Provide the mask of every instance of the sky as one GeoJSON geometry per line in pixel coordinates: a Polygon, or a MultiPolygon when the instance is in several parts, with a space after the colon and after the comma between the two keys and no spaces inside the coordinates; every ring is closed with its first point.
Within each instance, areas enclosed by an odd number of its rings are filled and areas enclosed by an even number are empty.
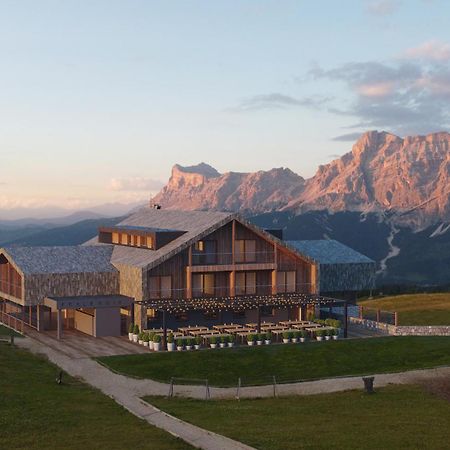
{"type": "Polygon", "coordinates": [[[48,208],[84,209],[105,203],[133,203],[147,200],[167,181],[173,164],[190,165],[205,161],[221,172],[267,170],[274,167],[287,167],[305,177],[311,177],[319,166],[349,151],[360,133],[374,129],[390,131],[400,136],[449,130],[450,107],[450,3],[443,0],[317,0],[313,1],[217,0],[212,1],[138,0],[0,0],[0,220],[7,210],[28,210],[48,208]]]}

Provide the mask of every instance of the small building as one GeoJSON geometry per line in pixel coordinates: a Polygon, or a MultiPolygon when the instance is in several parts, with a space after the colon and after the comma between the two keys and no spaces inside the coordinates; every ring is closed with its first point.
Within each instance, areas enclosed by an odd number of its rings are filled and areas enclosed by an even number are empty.
{"type": "Polygon", "coordinates": [[[82,246],[56,247],[9,247],[0,249],[0,320],[14,320],[42,331],[56,329],[59,338],[63,329],[73,329],[95,336],[125,334],[129,322],[138,323],[141,329],[166,324],[166,312],[170,326],[176,328],[182,325],[231,322],[244,323],[261,318],[276,321],[305,317],[307,308],[312,305],[332,301],[323,297],[322,293],[352,291],[370,288],[376,270],[373,262],[335,241],[323,241],[316,245],[294,242],[287,242],[232,213],[197,211],[172,211],[146,207],[131,215],[116,226],[100,228],[97,236],[82,246]],[[355,260],[354,253],[360,256],[359,262],[355,260]]]}

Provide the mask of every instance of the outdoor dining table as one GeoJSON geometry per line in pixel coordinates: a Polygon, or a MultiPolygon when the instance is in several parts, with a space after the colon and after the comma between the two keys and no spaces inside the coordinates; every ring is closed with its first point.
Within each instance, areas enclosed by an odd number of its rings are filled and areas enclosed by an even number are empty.
{"type": "Polygon", "coordinates": [[[215,335],[221,333],[217,330],[214,330],[204,329],[202,330],[190,331],[190,335],[195,336],[206,334],[213,335],[215,335]]]}
{"type": "MultiPolygon", "coordinates": [[[[316,325],[314,324],[309,323],[306,323],[302,324],[292,324],[291,327],[297,329],[305,329],[309,327],[316,327],[316,325]]],[[[318,324],[317,324],[317,325],[321,326],[318,324]]]]}
{"type": "Polygon", "coordinates": [[[279,338],[279,337],[283,335],[283,333],[288,332],[295,332],[299,330],[285,328],[282,330],[278,330],[272,331],[272,334],[279,338]]]}
{"type": "MultiPolygon", "coordinates": [[[[143,330],[143,332],[150,333],[161,333],[165,330],[162,328],[155,328],[151,329],[147,329],[143,330]]],[[[167,333],[170,333],[174,330],[167,328],[167,333]]]]}
{"type": "Polygon", "coordinates": [[[305,329],[312,329],[323,328],[323,326],[319,324],[310,324],[305,327],[305,329]]]}
{"type": "Polygon", "coordinates": [[[266,331],[273,331],[286,330],[287,327],[285,326],[276,325],[268,327],[267,327],[263,330],[266,331]]]}
{"type": "Polygon", "coordinates": [[[254,331],[241,331],[240,329],[240,331],[236,333],[236,334],[241,341],[242,343],[246,337],[251,334],[254,334],[254,331]]]}
{"type": "Polygon", "coordinates": [[[233,332],[241,330],[245,328],[244,326],[240,325],[234,325],[230,326],[227,326],[225,329],[225,331],[229,332],[233,332]]]}
{"type": "Polygon", "coordinates": [[[291,320],[287,321],[280,321],[279,324],[282,325],[287,326],[298,325],[303,324],[310,323],[312,322],[301,320],[291,320]]]}
{"type": "Polygon", "coordinates": [[[213,328],[218,330],[220,331],[225,330],[229,328],[242,327],[242,325],[230,323],[230,324],[227,325],[227,324],[214,325],[213,328]]]}
{"type": "Polygon", "coordinates": [[[251,327],[241,327],[243,328],[236,329],[233,331],[231,332],[237,333],[241,333],[239,332],[246,333],[255,333],[256,331],[256,329],[251,327]]]}
{"type": "Polygon", "coordinates": [[[192,331],[208,330],[208,327],[202,326],[195,326],[193,327],[182,327],[178,328],[178,331],[182,332],[184,334],[189,333],[192,331]]]}

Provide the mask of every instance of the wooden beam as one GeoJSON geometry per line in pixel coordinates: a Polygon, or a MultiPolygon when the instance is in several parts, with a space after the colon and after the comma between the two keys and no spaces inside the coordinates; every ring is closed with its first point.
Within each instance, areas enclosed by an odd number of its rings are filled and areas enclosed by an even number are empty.
{"type": "Polygon", "coordinates": [[[58,340],[62,338],[62,329],[63,325],[62,314],[62,310],[57,310],[57,338],[58,340]]]}

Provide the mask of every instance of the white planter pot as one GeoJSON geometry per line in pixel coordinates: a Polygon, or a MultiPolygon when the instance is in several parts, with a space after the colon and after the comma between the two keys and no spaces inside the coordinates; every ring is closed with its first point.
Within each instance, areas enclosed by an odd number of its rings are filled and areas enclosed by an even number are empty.
{"type": "Polygon", "coordinates": [[[327,336],[329,335],[325,336],[325,340],[328,340],[326,341],[330,340],[331,336],[327,336]]]}
{"type": "Polygon", "coordinates": [[[339,336],[337,335],[333,335],[332,338],[333,336],[333,340],[338,340],[339,336]]]}
{"type": "Polygon", "coordinates": [[[264,343],[265,341],[265,345],[270,345],[271,344],[271,340],[265,340],[264,343]]]}
{"type": "Polygon", "coordinates": [[[247,343],[249,346],[253,346],[254,345],[254,341],[247,341],[247,343]]]}
{"type": "Polygon", "coordinates": [[[215,349],[217,344],[212,344],[211,342],[210,347],[213,349],[215,349]]]}
{"type": "Polygon", "coordinates": [[[138,341],[138,336],[137,334],[133,334],[132,336],[133,342],[137,343],[138,341]]]}
{"type": "Polygon", "coordinates": [[[177,346],[177,351],[182,351],[183,350],[183,346],[177,346]]]}
{"type": "Polygon", "coordinates": [[[188,351],[192,349],[192,346],[188,345],[186,346],[186,350],[188,350],[188,351]]]}
{"type": "Polygon", "coordinates": [[[153,341],[149,341],[149,349],[152,350],[153,350],[154,342],[153,341]]]}
{"type": "Polygon", "coordinates": [[[200,349],[200,345],[199,344],[195,344],[194,346],[195,350],[199,350],[200,349]]]}
{"type": "Polygon", "coordinates": [[[159,352],[160,348],[160,343],[158,342],[159,343],[155,343],[157,342],[153,343],[153,350],[157,352],[159,352]]]}
{"type": "Polygon", "coordinates": [[[228,342],[228,347],[233,347],[234,346],[234,342],[228,342]]]}
{"type": "Polygon", "coordinates": [[[318,341],[322,341],[323,339],[323,337],[321,336],[316,336],[316,340],[318,341]]]}
{"type": "Polygon", "coordinates": [[[289,341],[289,338],[283,338],[283,343],[285,344],[289,343],[290,339],[289,341]]]}
{"type": "Polygon", "coordinates": [[[298,338],[292,338],[292,343],[297,343],[298,342],[298,338]]]}
{"type": "Polygon", "coordinates": [[[174,351],[175,347],[175,345],[172,341],[172,343],[168,343],[167,346],[167,350],[170,352],[174,351]]]}
{"type": "Polygon", "coordinates": [[[148,341],[144,341],[143,344],[144,346],[149,347],[149,342],[148,341]]]}
{"type": "Polygon", "coordinates": [[[303,337],[301,337],[300,340],[301,343],[304,343],[305,342],[305,338],[303,337]]]}
{"type": "Polygon", "coordinates": [[[128,337],[131,342],[133,339],[133,333],[128,333],[128,337]]]}
{"type": "Polygon", "coordinates": [[[226,343],[222,343],[222,342],[218,345],[220,345],[220,348],[225,348],[226,347],[226,343]]]}
{"type": "Polygon", "coordinates": [[[257,340],[259,341],[256,341],[258,346],[259,346],[263,344],[263,341],[257,340]]]}

